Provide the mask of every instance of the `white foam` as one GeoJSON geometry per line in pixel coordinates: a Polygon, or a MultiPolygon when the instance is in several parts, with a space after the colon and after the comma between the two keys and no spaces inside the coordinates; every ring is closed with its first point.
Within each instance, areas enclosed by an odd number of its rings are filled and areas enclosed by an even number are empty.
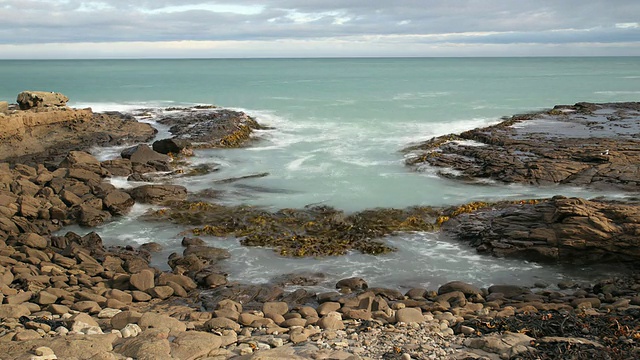
{"type": "MultiPolygon", "coordinates": [[[[176,106],[177,102],[166,100],[157,100],[159,101],[136,102],[114,103],[116,102],[96,102],[92,103],[88,102],[79,102],[69,103],[69,107],[80,108],[91,108],[95,112],[115,111],[122,112],[132,112],[139,109],[156,108],[162,108],[176,106]]],[[[188,104],[192,106],[196,104],[188,104]]]]}
{"type": "Polygon", "coordinates": [[[297,171],[301,169],[304,162],[316,156],[314,155],[308,155],[299,158],[293,161],[292,161],[286,166],[287,170],[292,171],[297,171]]]}

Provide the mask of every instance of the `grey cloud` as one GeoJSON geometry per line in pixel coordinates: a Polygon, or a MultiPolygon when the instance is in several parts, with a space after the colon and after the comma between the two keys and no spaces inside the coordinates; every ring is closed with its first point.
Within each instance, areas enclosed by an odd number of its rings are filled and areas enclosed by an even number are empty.
{"type": "MultiPolygon", "coordinates": [[[[179,0],[146,1],[142,0],[66,1],[5,0],[0,6],[0,44],[30,44],[60,42],[163,41],[188,40],[311,39],[376,35],[430,35],[475,32],[496,32],[500,33],[476,37],[450,36],[446,42],[484,42],[488,43],[535,42],[545,43],[638,41],[638,29],[618,29],[614,24],[636,22],[640,9],[640,2],[633,0],[586,1],[570,0],[561,1],[553,0],[523,1],[501,0],[401,0],[393,2],[386,0],[268,0],[258,2],[254,0],[217,1],[179,0]],[[193,10],[170,12],[157,11],[172,6],[204,5],[202,4],[261,6],[262,10],[255,14],[193,10]],[[307,22],[296,21],[290,14],[297,14],[299,19],[310,16],[307,22]],[[574,31],[561,29],[591,29],[590,31],[574,31]]],[[[431,39],[426,41],[436,42],[445,40],[431,39]]]]}

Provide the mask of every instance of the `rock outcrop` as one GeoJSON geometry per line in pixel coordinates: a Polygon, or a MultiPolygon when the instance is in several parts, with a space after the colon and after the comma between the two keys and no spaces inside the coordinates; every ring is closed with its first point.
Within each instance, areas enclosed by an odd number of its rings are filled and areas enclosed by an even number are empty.
{"type": "Polygon", "coordinates": [[[63,94],[54,92],[38,91],[23,91],[17,95],[17,102],[21,110],[27,110],[35,108],[65,108],[69,99],[63,94]]]}
{"type": "Polygon", "coordinates": [[[468,131],[458,135],[450,135],[434,138],[422,144],[406,149],[411,155],[407,160],[408,164],[420,169],[426,165],[445,169],[439,172],[442,176],[467,180],[485,178],[511,183],[520,183],[536,185],[566,184],[604,189],[617,189],[637,191],[640,181],[638,175],[640,171],[640,137],[640,103],[628,103],[598,104],[581,103],[571,106],[557,106],[551,110],[539,113],[514,116],[497,125],[468,131]]]}
{"type": "Polygon", "coordinates": [[[91,109],[73,109],[65,107],[61,108],[51,108],[10,111],[8,115],[0,118],[3,126],[0,130],[0,161],[7,161],[11,163],[23,163],[34,165],[43,163],[48,166],[57,165],[71,150],[87,150],[96,146],[108,146],[147,141],[154,137],[157,131],[151,125],[138,122],[132,117],[117,113],[101,114],[93,113],[91,109]]]}
{"type": "Polygon", "coordinates": [[[205,148],[217,148],[240,147],[250,140],[251,134],[254,130],[263,128],[256,120],[245,113],[226,109],[208,108],[203,108],[184,109],[166,114],[157,119],[158,123],[169,126],[175,140],[170,148],[163,149],[164,142],[153,146],[161,152],[174,152],[188,147],[205,148]]]}
{"type": "Polygon", "coordinates": [[[467,242],[481,252],[503,257],[516,257],[532,260],[581,264],[588,264],[604,262],[636,262],[640,260],[640,208],[636,202],[623,203],[611,201],[581,199],[558,196],[548,200],[525,202],[521,204],[501,204],[458,215],[445,222],[441,228],[444,233],[462,241],[467,242]]]}

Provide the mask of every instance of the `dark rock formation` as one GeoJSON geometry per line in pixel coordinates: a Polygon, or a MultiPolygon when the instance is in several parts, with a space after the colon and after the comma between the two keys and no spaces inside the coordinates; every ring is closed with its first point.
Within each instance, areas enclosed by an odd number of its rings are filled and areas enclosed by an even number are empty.
{"type": "MultiPolygon", "coordinates": [[[[186,146],[185,140],[191,143],[195,147],[205,148],[228,147],[240,147],[248,141],[253,130],[262,128],[255,119],[242,112],[224,109],[198,109],[194,108],[166,114],[156,121],[161,124],[170,126],[169,130],[174,136],[174,144],[178,149],[186,146]]],[[[158,145],[160,152],[175,150],[172,145],[165,149],[161,146],[165,143],[158,145]]]]}
{"type": "Polygon", "coordinates": [[[521,204],[505,204],[488,207],[473,212],[460,214],[445,222],[441,228],[443,232],[457,239],[467,242],[479,251],[502,257],[518,257],[532,260],[584,264],[590,263],[636,261],[640,260],[640,208],[637,203],[623,203],[610,201],[569,198],[559,196],[548,200],[529,202],[521,204]]]}
{"type": "Polygon", "coordinates": [[[419,167],[427,165],[450,169],[441,171],[442,176],[464,179],[489,178],[510,183],[521,183],[537,185],[556,184],[566,184],[604,189],[613,188],[636,191],[640,183],[640,150],[640,103],[591,104],[579,103],[573,106],[557,106],[552,110],[534,114],[516,115],[497,125],[468,131],[458,135],[448,135],[432,139],[422,144],[406,149],[414,155],[407,160],[407,164],[419,167]]]}

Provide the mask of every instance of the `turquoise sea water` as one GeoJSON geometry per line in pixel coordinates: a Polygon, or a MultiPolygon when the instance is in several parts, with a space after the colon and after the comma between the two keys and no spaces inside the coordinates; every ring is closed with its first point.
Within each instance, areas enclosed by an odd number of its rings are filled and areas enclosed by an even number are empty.
{"type": "MultiPolygon", "coordinates": [[[[212,104],[244,110],[275,129],[257,132],[255,145],[247,149],[199,151],[194,161],[221,164],[217,173],[180,182],[194,191],[212,187],[223,191],[222,202],[255,204],[275,209],[320,203],[351,211],[374,207],[457,204],[475,200],[551,196],[557,194],[586,196],[622,194],[596,194],[584,189],[551,187],[540,188],[492,183],[468,184],[438,178],[432,170],[417,174],[404,166],[401,149],[419,140],[494,123],[504,116],[582,101],[602,102],[640,101],[640,57],[609,58],[455,58],[158,60],[0,61],[0,100],[14,101],[18,92],[29,89],[63,92],[74,106],[105,110],[131,111],[136,109],[198,104],[212,104]],[[214,180],[265,172],[270,176],[226,185],[213,185],[214,180]]],[[[497,282],[521,282],[577,276],[575,270],[481,257],[465,247],[442,238],[437,234],[420,233],[397,236],[387,240],[400,250],[383,258],[354,254],[332,259],[284,259],[275,257],[269,249],[241,248],[234,239],[207,239],[213,244],[231,249],[233,256],[227,263],[232,279],[259,282],[284,272],[307,270],[324,271],[333,278],[360,275],[381,286],[433,286],[446,280],[461,279],[484,285],[497,282]]],[[[134,218],[146,208],[138,205],[132,215],[97,229],[108,243],[162,242],[170,252],[176,250],[180,230],[168,224],[156,225],[141,223],[134,218]]],[[[94,153],[103,159],[115,155],[118,149],[94,149],[94,153]]],[[[114,182],[127,186],[120,178],[114,182]]]]}

